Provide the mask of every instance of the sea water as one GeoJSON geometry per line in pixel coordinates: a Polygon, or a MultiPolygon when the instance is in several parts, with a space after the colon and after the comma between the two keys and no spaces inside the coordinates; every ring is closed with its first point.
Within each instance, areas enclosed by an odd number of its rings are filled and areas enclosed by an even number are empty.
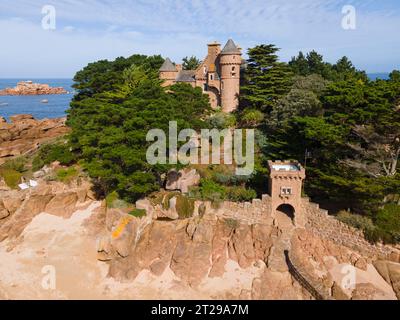
{"type": "Polygon", "coordinates": [[[5,117],[8,121],[10,116],[20,114],[31,114],[37,119],[65,117],[66,115],[66,111],[69,107],[72,98],[74,94],[72,86],[73,82],[72,79],[0,79],[0,90],[7,88],[12,88],[16,86],[19,81],[23,81],[32,80],[34,83],[47,84],[51,87],[63,87],[69,94],[55,95],[18,96],[0,96],[0,116],[5,117]],[[48,103],[42,103],[41,100],[48,100],[48,103]]]}

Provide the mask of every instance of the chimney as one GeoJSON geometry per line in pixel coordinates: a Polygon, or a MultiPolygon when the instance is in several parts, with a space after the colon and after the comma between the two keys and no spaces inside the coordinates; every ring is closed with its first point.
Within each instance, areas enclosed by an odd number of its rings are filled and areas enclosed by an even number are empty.
{"type": "Polygon", "coordinates": [[[218,55],[221,51],[221,45],[217,41],[211,42],[213,43],[208,44],[208,55],[218,55]]]}

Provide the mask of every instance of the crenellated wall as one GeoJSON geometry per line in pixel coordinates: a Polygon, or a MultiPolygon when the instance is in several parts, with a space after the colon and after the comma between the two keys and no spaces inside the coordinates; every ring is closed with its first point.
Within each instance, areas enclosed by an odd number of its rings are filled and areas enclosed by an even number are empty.
{"type": "MultiPolygon", "coordinates": [[[[336,244],[344,246],[374,260],[378,259],[386,259],[395,262],[400,262],[400,246],[396,246],[384,245],[380,243],[376,244],[369,243],[365,238],[362,231],[353,228],[341,222],[332,216],[328,215],[328,211],[321,209],[318,204],[311,202],[309,198],[303,197],[301,200],[301,206],[300,225],[314,234],[324,239],[330,240],[336,244]]],[[[248,225],[258,224],[272,226],[276,225],[276,217],[272,209],[273,202],[270,195],[263,195],[261,199],[253,199],[252,202],[243,202],[239,203],[226,201],[222,202],[217,206],[208,201],[196,201],[195,205],[194,216],[200,215],[200,207],[203,206],[207,215],[214,215],[221,218],[237,220],[248,225]]],[[[140,205],[139,208],[144,208],[149,211],[148,207],[140,205]]]]}
{"type": "Polygon", "coordinates": [[[252,202],[240,202],[242,203],[235,202],[225,201],[221,203],[216,208],[210,201],[196,201],[195,210],[195,214],[202,203],[206,208],[207,214],[213,214],[219,217],[230,219],[240,220],[241,223],[254,224],[264,224],[273,225],[273,217],[271,213],[271,197],[268,195],[263,195],[261,199],[253,199],[252,202]]]}
{"type": "Polygon", "coordinates": [[[363,232],[339,221],[334,217],[329,215],[327,210],[321,209],[318,204],[310,202],[309,198],[303,198],[303,202],[302,205],[306,221],[305,228],[311,231],[322,238],[330,240],[337,244],[345,246],[362,254],[373,259],[377,259],[378,258],[390,260],[394,262],[400,262],[400,250],[399,246],[384,245],[380,243],[376,244],[372,244],[365,239],[363,232]]]}

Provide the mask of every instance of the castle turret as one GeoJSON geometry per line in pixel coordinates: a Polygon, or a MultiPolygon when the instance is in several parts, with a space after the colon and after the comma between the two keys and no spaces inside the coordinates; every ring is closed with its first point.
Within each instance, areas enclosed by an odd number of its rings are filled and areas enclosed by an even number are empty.
{"type": "Polygon", "coordinates": [[[242,61],[241,52],[234,42],[230,39],[227,43],[223,49],[220,54],[221,80],[221,104],[223,112],[230,112],[235,111],[238,107],[239,103],[240,83],[240,69],[242,61]]]}
{"type": "Polygon", "coordinates": [[[268,161],[269,168],[270,172],[269,187],[271,198],[271,204],[274,215],[277,211],[284,213],[291,218],[296,225],[303,225],[303,215],[301,203],[302,203],[302,185],[305,178],[305,170],[297,161],[281,161],[268,161]]]}
{"type": "Polygon", "coordinates": [[[162,85],[165,86],[169,86],[174,84],[176,80],[178,73],[179,72],[177,68],[172,62],[169,58],[166,58],[163,64],[159,70],[159,78],[164,81],[162,85]]]}

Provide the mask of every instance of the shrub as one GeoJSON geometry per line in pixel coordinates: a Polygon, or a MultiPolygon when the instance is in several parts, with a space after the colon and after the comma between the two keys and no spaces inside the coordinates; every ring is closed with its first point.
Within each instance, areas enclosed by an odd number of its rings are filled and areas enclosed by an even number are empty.
{"type": "Polygon", "coordinates": [[[176,210],[179,216],[179,218],[184,219],[192,217],[194,212],[194,199],[192,199],[182,195],[177,195],[176,208],[176,210]]]}
{"type": "Polygon", "coordinates": [[[69,167],[71,168],[64,169],[60,169],[56,171],[57,180],[62,182],[67,183],[71,181],[76,177],[77,177],[79,172],[78,171],[75,167],[69,167]]]}
{"type": "Polygon", "coordinates": [[[342,222],[347,224],[355,228],[363,230],[373,230],[375,227],[372,220],[368,217],[362,216],[358,214],[354,214],[346,211],[341,211],[337,214],[336,218],[342,222]]]}
{"type": "Polygon", "coordinates": [[[389,234],[383,230],[379,228],[373,228],[375,229],[365,230],[364,231],[364,235],[366,239],[372,243],[377,243],[378,241],[382,241],[385,243],[390,243],[392,242],[391,238],[389,234]]]}
{"type": "Polygon", "coordinates": [[[163,204],[163,200],[165,196],[165,192],[163,191],[158,191],[160,192],[155,192],[149,195],[148,198],[152,205],[154,206],[163,204]]]}
{"type": "Polygon", "coordinates": [[[119,197],[117,192],[115,191],[111,193],[106,196],[105,201],[106,199],[106,204],[108,208],[112,208],[113,202],[116,201],[119,197]]]}
{"type": "Polygon", "coordinates": [[[161,205],[164,210],[168,210],[170,207],[170,200],[174,197],[180,195],[180,193],[178,192],[172,192],[165,194],[163,197],[161,205]]]}
{"type": "Polygon", "coordinates": [[[385,243],[400,243],[400,206],[394,203],[386,205],[386,206],[378,211],[374,219],[344,211],[340,212],[337,217],[339,220],[356,228],[363,230],[366,239],[374,243],[382,240],[385,243]]]}
{"type": "Polygon", "coordinates": [[[191,197],[214,202],[220,202],[224,200],[229,200],[237,202],[249,201],[257,197],[256,191],[252,189],[247,189],[243,186],[225,186],[218,183],[211,179],[202,179],[199,187],[192,188],[190,194],[191,197]]]}
{"type": "Polygon", "coordinates": [[[227,226],[232,229],[236,229],[239,225],[239,222],[237,220],[230,218],[226,219],[224,221],[227,226]]]}
{"type": "Polygon", "coordinates": [[[27,159],[24,157],[19,157],[8,161],[1,166],[1,168],[12,170],[22,173],[26,171],[26,167],[27,159]]]}
{"type": "Polygon", "coordinates": [[[226,191],[224,187],[209,179],[201,179],[201,184],[199,189],[202,199],[206,200],[215,201],[221,200],[225,199],[226,195],[226,191]]]}
{"type": "Polygon", "coordinates": [[[147,214],[145,209],[139,209],[135,208],[135,209],[129,212],[129,214],[135,217],[140,218],[147,216],[145,215],[147,214]]]}
{"type": "Polygon", "coordinates": [[[170,200],[175,197],[176,199],[176,206],[175,208],[179,216],[179,218],[184,219],[192,217],[194,212],[194,204],[195,200],[193,198],[185,196],[178,192],[169,192],[171,193],[164,194],[161,205],[164,210],[166,210],[170,209],[170,200]]]}
{"type": "Polygon", "coordinates": [[[225,185],[227,185],[231,184],[234,179],[234,175],[230,173],[215,173],[213,177],[213,180],[218,183],[225,185]]]}
{"type": "Polygon", "coordinates": [[[55,161],[59,161],[63,165],[69,165],[73,164],[76,160],[76,156],[71,152],[69,144],[48,144],[41,147],[38,152],[34,158],[32,162],[32,167],[33,171],[39,170],[45,165],[47,165],[55,161]]]}
{"type": "Polygon", "coordinates": [[[400,242],[400,206],[394,203],[386,205],[383,209],[379,210],[375,218],[375,225],[383,232],[380,234],[385,234],[385,236],[382,240],[388,243],[395,243],[400,242]]]}
{"type": "Polygon", "coordinates": [[[17,188],[19,183],[20,183],[22,176],[23,175],[19,172],[15,170],[11,169],[0,168],[0,176],[3,177],[4,180],[7,186],[14,189],[17,188]]]}
{"type": "Polygon", "coordinates": [[[232,201],[240,202],[245,201],[250,201],[255,198],[257,197],[257,192],[252,189],[246,189],[245,187],[235,186],[227,188],[227,198],[232,201]]]}
{"type": "Polygon", "coordinates": [[[236,120],[235,116],[231,114],[227,114],[223,112],[217,112],[208,119],[209,125],[213,128],[222,129],[234,127],[236,124],[236,120]]]}
{"type": "Polygon", "coordinates": [[[129,204],[125,201],[119,198],[119,196],[117,192],[115,191],[107,195],[105,199],[106,201],[107,208],[113,208],[124,209],[129,207],[129,204]]]}
{"type": "Polygon", "coordinates": [[[230,172],[215,172],[212,176],[212,180],[220,184],[227,185],[242,185],[249,181],[251,177],[252,176],[242,176],[236,175],[234,171],[230,172]]]}
{"type": "Polygon", "coordinates": [[[262,122],[264,119],[264,115],[261,111],[253,109],[248,109],[247,111],[246,109],[241,119],[242,122],[244,126],[248,126],[253,127],[257,126],[262,123],[262,122]]]}

